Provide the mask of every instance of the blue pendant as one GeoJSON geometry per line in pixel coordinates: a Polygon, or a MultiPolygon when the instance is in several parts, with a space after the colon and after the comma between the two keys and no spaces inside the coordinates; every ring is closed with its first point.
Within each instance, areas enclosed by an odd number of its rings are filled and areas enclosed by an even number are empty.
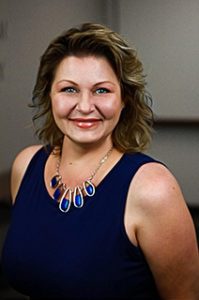
{"type": "Polygon", "coordinates": [[[56,188],[58,185],[60,181],[60,178],[62,178],[58,175],[56,175],[51,179],[50,184],[51,189],[52,188],[56,188]]]}
{"type": "Polygon", "coordinates": [[[81,208],[84,204],[84,196],[86,195],[90,197],[92,197],[95,193],[95,187],[93,183],[89,179],[83,182],[83,187],[79,186],[76,186],[73,192],[70,188],[66,188],[66,184],[62,183],[61,177],[60,175],[56,175],[51,179],[50,184],[51,188],[55,189],[53,194],[53,198],[59,205],[59,209],[63,212],[68,212],[73,201],[73,205],[77,208],[81,208]]]}
{"type": "Polygon", "coordinates": [[[59,204],[59,208],[62,212],[66,212],[70,209],[71,203],[71,192],[68,188],[67,190],[65,190],[62,196],[59,204]],[[68,198],[66,197],[67,195],[68,197],[68,198]]]}
{"type": "Polygon", "coordinates": [[[63,185],[61,185],[57,187],[53,195],[53,198],[57,203],[61,197],[63,193],[63,185]]]}
{"type": "Polygon", "coordinates": [[[80,208],[83,206],[84,202],[83,193],[82,195],[81,189],[78,185],[77,188],[76,186],[73,194],[73,203],[75,207],[80,208]]]}
{"type": "Polygon", "coordinates": [[[84,190],[87,196],[91,197],[92,196],[95,194],[95,187],[93,183],[89,180],[86,180],[83,184],[84,190]]]}

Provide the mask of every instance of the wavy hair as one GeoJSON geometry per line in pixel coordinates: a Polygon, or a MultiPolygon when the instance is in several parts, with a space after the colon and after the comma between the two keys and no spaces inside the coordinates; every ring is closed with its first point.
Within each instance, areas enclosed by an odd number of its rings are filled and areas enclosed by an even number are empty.
{"type": "Polygon", "coordinates": [[[124,105],[120,118],[112,134],[113,145],[120,151],[125,152],[137,152],[145,150],[150,143],[153,120],[153,114],[151,108],[151,99],[146,90],[146,85],[145,76],[143,73],[143,66],[140,60],[138,59],[136,50],[127,43],[120,35],[103,25],[91,23],[85,23],[77,27],[72,28],[62,34],[52,41],[47,48],[41,58],[35,86],[33,92],[32,105],[36,110],[33,116],[33,122],[35,126],[35,131],[38,137],[44,144],[48,144],[53,148],[57,147],[61,149],[63,141],[63,134],[57,126],[54,120],[51,107],[50,90],[57,68],[62,60],[69,55],[84,56],[93,55],[97,57],[105,57],[112,67],[120,83],[122,98],[124,105]]]}

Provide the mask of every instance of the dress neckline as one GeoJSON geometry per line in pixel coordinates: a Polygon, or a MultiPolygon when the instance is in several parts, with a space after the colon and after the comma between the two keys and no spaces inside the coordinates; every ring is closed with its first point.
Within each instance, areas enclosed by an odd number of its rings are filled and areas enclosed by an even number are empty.
{"type": "MultiPolygon", "coordinates": [[[[112,176],[120,165],[122,164],[126,156],[126,153],[123,153],[121,156],[112,167],[109,171],[95,187],[96,189],[96,193],[100,192],[100,191],[103,187],[103,186],[110,176],[112,176]]],[[[50,194],[47,188],[45,180],[45,170],[47,161],[52,152],[51,150],[51,152],[47,152],[45,157],[44,164],[43,162],[41,173],[42,171],[42,183],[43,189],[48,198],[47,200],[50,201],[53,205],[57,206],[57,204],[50,194]]],[[[90,202],[86,200],[88,200],[89,196],[85,196],[84,198],[86,201],[85,200],[85,204],[86,206],[86,202],[90,202]]],[[[92,196],[95,197],[95,196],[96,195],[92,196]]]]}

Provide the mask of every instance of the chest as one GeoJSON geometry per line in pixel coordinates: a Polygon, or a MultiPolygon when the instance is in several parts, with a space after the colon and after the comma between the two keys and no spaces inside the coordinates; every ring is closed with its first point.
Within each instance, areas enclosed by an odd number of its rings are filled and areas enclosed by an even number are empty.
{"type": "Polygon", "coordinates": [[[118,178],[118,172],[113,172],[98,187],[94,197],[85,199],[85,205],[79,209],[74,207],[67,213],[61,212],[46,190],[41,174],[35,167],[25,179],[20,189],[13,213],[11,225],[6,240],[3,255],[3,265],[13,286],[20,291],[30,295],[43,296],[55,295],[61,297],[65,295],[76,297],[84,295],[94,299],[96,295],[109,295],[113,297],[120,295],[142,295],[144,284],[148,292],[153,285],[153,279],[143,256],[137,247],[133,246],[128,239],[124,225],[124,215],[129,183],[131,176],[127,178],[118,178]],[[34,177],[34,181],[29,180],[34,177]]]}

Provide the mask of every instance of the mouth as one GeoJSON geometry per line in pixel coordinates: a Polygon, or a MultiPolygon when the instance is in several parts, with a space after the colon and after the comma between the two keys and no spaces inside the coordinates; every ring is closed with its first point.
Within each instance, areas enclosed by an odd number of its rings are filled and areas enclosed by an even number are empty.
{"type": "Polygon", "coordinates": [[[92,118],[76,118],[72,119],[68,119],[71,121],[78,127],[84,129],[86,129],[94,127],[99,124],[100,120],[101,121],[100,119],[92,118]]]}

